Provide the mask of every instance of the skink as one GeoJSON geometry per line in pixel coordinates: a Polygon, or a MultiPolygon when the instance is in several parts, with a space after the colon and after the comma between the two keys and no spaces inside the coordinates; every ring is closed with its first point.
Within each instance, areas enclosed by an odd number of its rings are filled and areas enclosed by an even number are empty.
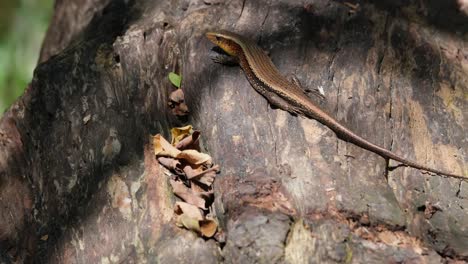
{"type": "MultiPolygon", "coordinates": [[[[434,173],[457,178],[468,179],[463,176],[434,169],[401,157],[396,154],[365,139],[356,134],[344,126],[313,103],[299,86],[283,77],[273,63],[266,53],[253,42],[243,36],[227,31],[206,32],[207,38],[226,53],[229,57],[239,64],[253,88],[267,99],[269,103],[283,110],[315,119],[332,130],[339,137],[360,147],[377,154],[387,159],[392,159],[408,166],[434,173]]],[[[218,62],[222,62],[227,58],[218,57],[218,62]]]]}

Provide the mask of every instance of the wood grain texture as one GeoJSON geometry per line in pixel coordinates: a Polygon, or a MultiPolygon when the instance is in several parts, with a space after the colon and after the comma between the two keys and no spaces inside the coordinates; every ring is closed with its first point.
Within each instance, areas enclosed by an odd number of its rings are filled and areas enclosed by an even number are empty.
{"type": "MultiPolygon", "coordinates": [[[[8,194],[6,186],[18,186],[19,194],[12,199],[24,213],[0,213],[0,224],[12,218],[20,224],[0,226],[0,237],[8,248],[0,252],[2,259],[46,263],[94,263],[99,262],[146,263],[192,262],[265,263],[338,262],[371,263],[414,261],[436,263],[453,259],[468,260],[467,230],[468,186],[458,180],[430,176],[413,169],[400,167],[393,169],[381,157],[339,140],[330,130],[313,120],[297,117],[270,107],[262,96],[253,90],[238,67],[224,67],[211,62],[208,55],[211,44],[202,36],[207,30],[223,28],[248,36],[269,52],[274,63],[284,75],[295,73],[304,87],[323,88],[327,100],[321,106],[358,134],[401,155],[441,169],[459,172],[468,171],[468,98],[468,61],[466,33],[458,22],[468,18],[457,16],[441,23],[433,1],[411,1],[403,3],[362,1],[356,10],[335,1],[313,0],[297,3],[276,0],[254,1],[111,1],[96,1],[93,14],[71,18],[57,17],[52,24],[43,51],[47,59],[37,67],[31,86],[2,119],[2,134],[17,131],[18,140],[1,155],[0,174],[10,177],[0,187],[0,198],[8,194]],[[227,240],[223,244],[199,238],[188,231],[177,228],[171,220],[174,200],[165,175],[150,152],[149,134],[168,134],[170,128],[187,122],[202,131],[203,147],[223,169],[215,183],[215,207],[227,240]],[[181,72],[185,96],[191,112],[188,121],[172,117],[166,101],[172,88],[167,76],[170,71],[181,72]],[[73,19],[78,21],[68,37],[63,42],[59,36],[75,23],[73,19]],[[102,151],[110,141],[114,151],[102,151]],[[13,157],[20,157],[14,162],[2,162],[13,157]]],[[[57,13],[71,12],[72,6],[57,4],[57,13]]],[[[452,15],[450,7],[443,6],[440,12],[452,15]]],[[[0,201],[6,212],[12,211],[5,200],[0,201]]]]}

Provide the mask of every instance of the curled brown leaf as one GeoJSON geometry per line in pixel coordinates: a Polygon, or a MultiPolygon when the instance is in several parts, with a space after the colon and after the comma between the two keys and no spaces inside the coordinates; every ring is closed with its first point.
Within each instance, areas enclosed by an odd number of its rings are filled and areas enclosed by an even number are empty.
{"type": "Polygon", "coordinates": [[[173,171],[178,175],[185,176],[185,174],[181,168],[181,164],[178,160],[168,157],[158,157],[158,160],[160,164],[161,164],[168,169],[173,171]]]}
{"type": "Polygon", "coordinates": [[[170,183],[173,189],[174,194],[180,198],[185,202],[193,205],[201,209],[205,210],[207,209],[206,202],[206,200],[210,197],[206,197],[203,193],[199,193],[195,192],[184,185],[183,183],[172,180],[171,179],[170,183]]]}
{"type": "Polygon", "coordinates": [[[188,126],[180,127],[175,127],[171,129],[171,144],[175,146],[176,145],[183,139],[191,135],[193,128],[191,125],[186,125],[188,126]]]}
{"type": "Polygon", "coordinates": [[[212,158],[208,154],[202,153],[196,150],[191,149],[187,149],[182,151],[177,155],[177,158],[183,159],[189,163],[191,164],[198,165],[205,164],[209,165],[212,164],[212,158]]]}
{"type": "Polygon", "coordinates": [[[185,164],[187,165],[183,166],[183,171],[188,179],[190,179],[201,173],[203,170],[203,166],[201,165],[197,165],[185,164]]]}
{"type": "Polygon", "coordinates": [[[218,227],[218,223],[214,219],[208,218],[204,218],[200,212],[200,210],[194,206],[187,203],[180,202],[176,202],[175,215],[176,213],[176,224],[179,226],[187,228],[187,229],[192,230],[200,234],[205,237],[212,237],[216,232],[218,227]]]}
{"type": "Polygon", "coordinates": [[[205,237],[212,237],[216,232],[218,227],[218,223],[213,219],[207,218],[206,219],[199,221],[200,231],[201,234],[205,237]]]}
{"type": "Polygon", "coordinates": [[[199,220],[196,219],[189,216],[185,214],[181,214],[176,216],[176,225],[180,227],[184,227],[188,229],[189,230],[196,231],[194,232],[200,233],[200,229],[199,220]]]}
{"type": "Polygon", "coordinates": [[[180,215],[184,214],[191,218],[195,219],[199,221],[204,219],[204,218],[200,209],[197,207],[191,204],[184,202],[177,202],[176,201],[174,213],[175,211],[176,215],[180,215]]]}
{"type": "Polygon", "coordinates": [[[186,116],[189,112],[189,110],[187,104],[185,103],[184,94],[182,89],[177,89],[170,94],[168,104],[171,109],[172,114],[176,115],[177,116],[186,116]]]}
{"type": "Polygon", "coordinates": [[[179,142],[177,143],[176,148],[180,150],[189,149],[194,149],[199,151],[199,143],[200,131],[195,130],[190,136],[186,137],[179,142]]]}
{"type": "Polygon", "coordinates": [[[175,89],[169,96],[169,100],[176,103],[184,102],[184,93],[182,89],[175,89]]]}
{"type": "Polygon", "coordinates": [[[158,162],[167,168],[172,170],[176,169],[177,166],[180,166],[180,162],[177,160],[172,158],[166,157],[158,157],[158,162]]]}
{"type": "Polygon", "coordinates": [[[153,137],[153,145],[154,151],[156,156],[167,156],[175,158],[179,155],[181,151],[177,149],[173,146],[163,137],[159,134],[158,134],[153,137]]]}
{"type": "Polygon", "coordinates": [[[189,166],[184,166],[183,170],[186,175],[187,179],[198,182],[202,183],[208,186],[211,186],[215,179],[216,175],[219,171],[219,165],[214,165],[213,167],[203,170],[201,165],[197,169],[193,169],[193,168],[189,166]]]}

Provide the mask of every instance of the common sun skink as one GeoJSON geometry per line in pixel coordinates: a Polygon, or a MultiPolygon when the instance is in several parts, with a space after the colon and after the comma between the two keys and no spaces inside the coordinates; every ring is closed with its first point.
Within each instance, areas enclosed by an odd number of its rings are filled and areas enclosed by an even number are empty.
{"type": "Polygon", "coordinates": [[[434,173],[457,178],[468,179],[463,176],[434,169],[401,157],[396,154],[365,139],[356,134],[344,126],[313,103],[305,93],[303,89],[293,82],[289,81],[284,77],[280,73],[266,53],[253,42],[246,38],[235,33],[224,31],[208,32],[205,36],[225,53],[213,58],[216,62],[225,63],[236,63],[240,65],[252,87],[269,101],[270,104],[288,112],[304,116],[315,119],[332,130],[340,138],[367,150],[375,153],[387,159],[392,159],[410,167],[423,170],[434,173]]]}

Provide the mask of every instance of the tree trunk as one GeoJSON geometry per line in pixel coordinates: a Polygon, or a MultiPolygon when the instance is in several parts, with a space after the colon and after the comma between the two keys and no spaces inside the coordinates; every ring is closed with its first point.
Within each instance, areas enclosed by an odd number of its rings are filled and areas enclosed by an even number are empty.
{"type": "Polygon", "coordinates": [[[270,107],[265,99],[254,91],[239,68],[215,64],[208,58],[212,45],[203,35],[210,29],[228,29],[249,37],[265,49],[284,76],[295,73],[304,87],[322,89],[326,99],[317,103],[357,134],[403,156],[438,169],[466,175],[468,170],[468,40],[467,17],[458,11],[456,1],[377,1],[343,2],[311,0],[294,3],[280,0],[238,1],[209,0],[201,1],[56,0],[55,11],[31,85],[3,117],[0,126],[0,228],[1,258],[2,262],[49,263],[281,263],[352,262],[356,263],[421,262],[439,263],[453,259],[468,261],[468,185],[466,181],[430,175],[412,168],[398,167],[375,154],[338,139],[332,131],[314,120],[298,117],[270,107]],[[222,168],[215,182],[215,208],[225,240],[205,239],[173,224],[174,197],[166,175],[152,153],[150,135],[160,133],[168,137],[170,128],[190,123],[202,133],[203,148],[222,168]],[[181,73],[183,80],[182,86],[190,112],[188,121],[173,116],[168,106],[168,97],[173,88],[167,77],[170,71],[181,73]]]}

